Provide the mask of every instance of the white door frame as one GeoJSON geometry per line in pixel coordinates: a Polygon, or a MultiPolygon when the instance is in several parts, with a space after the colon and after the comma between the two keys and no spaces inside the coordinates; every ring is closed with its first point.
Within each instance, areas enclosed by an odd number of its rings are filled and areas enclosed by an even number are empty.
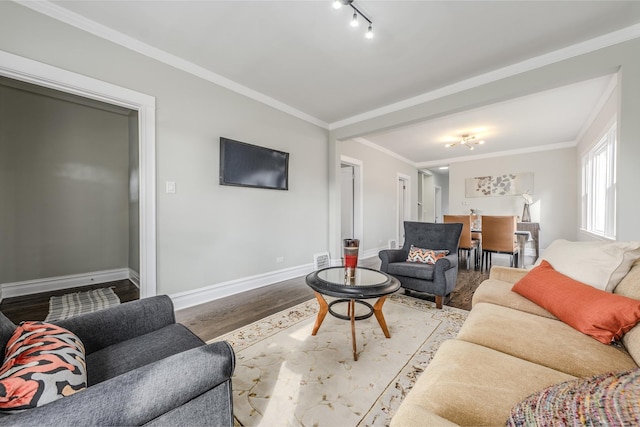
{"type": "Polygon", "coordinates": [[[342,155],[340,157],[340,164],[352,166],[354,171],[354,198],[353,202],[354,216],[354,222],[353,226],[354,238],[359,239],[361,251],[362,252],[364,236],[363,227],[363,162],[357,159],[342,155]]]}
{"type": "Polygon", "coordinates": [[[156,267],[156,191],[155,168],[155,97],[39,62],[0,50],[0,76],[6,77],[112,104],[138,111],[139,135],[139,169],[140,265],[140,298],[156,295],[157,272],[156,267]]]}
{"type": "Polygon", "coordinates": [[[434,185],[434,222],[438,222],[443,223],[442,212],[442,190],[441,186],[434,185]]]}
{"type": "Polygon", "coordinates": [[[401,173],[397,173],[396,186],[397,191],[396,210],[396,216],[397,244],[400,248],[404,243],[400,230],[400,223],[411,218],[411,202],[410,204],[411,196],[411,180],[410,176],[401,173]],[[402,180],[404,184],[404,193],[405,195],[402,209],[404,213],[403,218],[400,218],[400,206],[401,196],[398,184],[402,180]]]}

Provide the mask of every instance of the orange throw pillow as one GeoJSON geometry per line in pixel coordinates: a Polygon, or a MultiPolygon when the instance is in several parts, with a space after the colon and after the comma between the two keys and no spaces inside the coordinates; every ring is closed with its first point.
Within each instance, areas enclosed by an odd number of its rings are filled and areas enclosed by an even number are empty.
{"type": "Polygon", "coordinates": [[[512,290],[546,309],[563,322],[603,343],[608,344],[620,338],[640,321],[640,301],[603,291],[575,280],[556,271],[547,261],[543,260],[540,265],[534,268],[513,286],[512,290]]]}

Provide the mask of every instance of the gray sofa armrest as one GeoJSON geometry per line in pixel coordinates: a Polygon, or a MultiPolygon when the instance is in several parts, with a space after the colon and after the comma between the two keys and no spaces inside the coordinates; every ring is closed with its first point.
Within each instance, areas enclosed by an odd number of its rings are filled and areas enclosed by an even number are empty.
{"type": "Polygon", "coordinates": [[[119,342],[125,341],[160,329],[175,322],[175,315],[172,301],[167,295],[160,295],[152,297],[129,302],[107,309],[76,316],[71,318],[52,322],[75,333],[82,341],[88,354],[119,342]]]}
{"type": "Polygon", "coordinates": [[[381,260],[381,264],[380,271],[387,272],[389,263],[400,262],[405,261],[407,256],[403,249],[388,249],[386,250],[381,250],[379,253],[379,257],[381,260]]]}
{"type": "MultiPolygon", "coordinates": [[[[145,424],[229,381],[235,367],[235,356],[232,348],[227,342],[221,341],[186,351],[144,366],[93,386],[75,394],[18,414],[0,416],[0,425],[21,426],[51,425],[72,426],[129,426],[145,424]]],[[[231,411],[231,388],[229,383],[227,387],[222,387],[221,406],[231,411]]],[[[203,424],[207,424],[207,420],[201,420],[203,424]]]]}

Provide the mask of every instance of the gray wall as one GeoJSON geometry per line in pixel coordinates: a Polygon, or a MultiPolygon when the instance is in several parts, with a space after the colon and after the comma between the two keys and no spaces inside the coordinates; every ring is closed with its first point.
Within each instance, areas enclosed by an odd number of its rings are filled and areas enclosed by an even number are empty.
{"type": "Polygon", "coordinates": [[[471,208],[478,209],[481,215],[522,215],[524,203],[522,196],[505,196],[465,198],[465,179],[472,177],[531,172],[534,174],[534,189],[532,193],[534,201],[530,209],[533,222],[540,222],[540,247],[544,248],[555,239],[576,240],[577,220],[577,207],[576,201],[578,185],[576,167],[576,148],[563,149],[469,161],[450,164],[449,210],[451,214],[468,214],[471,208]]]}
{"type": "MultiPolygon", "coordinates": [[[[375,255],[380,248],[387,248],[389,239],[396,239],[398,173],[410,176],[410,219],[417,220],[418,173],[416,168],[369,146],[352,140],[339,142],[340,154],[362,161],[363,181],[363,237],[361,245],[361,253],[375,255]]],[[[340,257],[332,254],[333,258],[340,257]]]]}
{"type": "Polygon", "coordinates": [[[0,49],[156,97],[157,237],[157,292],[170,294],[197,289],[227,281],[312,263],[314,253],[327,250],[327,218],[328,182],[327,131],[206,81],[32,11],[15,3],[1,2],[0,49]],[[220,186],[218,182],[219,140],[221,136],[290,152],[290,191],[280,191],[220,186]],[[177,194],[165,194],[165,181],[176,181],[177,194]],[[284,262],[276,263],[278,257],[284,257],[284,262]]]}
{"type": "Polygon", "coordinates": [[[129,208],[128,204],[129,158],[128,146],[129,134],[128,116],[12,87],[0,85],[0,114],[3,124],[0,136],[0,155],[2,159],[3,190],[8,194],[2,196],[3,235],[8,232],[9,238],[0,240],[0,257],[3,261],[0,283],[23,281],[127,267],[129,248],[129,208]]]}

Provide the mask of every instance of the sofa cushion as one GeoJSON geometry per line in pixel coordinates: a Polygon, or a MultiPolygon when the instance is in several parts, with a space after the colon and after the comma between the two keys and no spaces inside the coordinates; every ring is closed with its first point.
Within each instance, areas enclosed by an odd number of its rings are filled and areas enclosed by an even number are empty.
{"type": "Polygon", "coordinates": [[[605,345],[579,332],[560,321],[488,303],[479,303],[474,306],[456,338],[477,344],[577,377],[585,377],[612,371],[621,371],[638,367],[627,351],[616,346],[605,345]]]}
{"type": "Polygon", "coordinates": [[[450,252],[447,250],[438,250],[421,248],[411,245],[408,254],[406,261],[409,262],[414,262],[430,264],[432,265],[436,263],[437,260],[446,256],[450,252]]]}
{"type": "Polygon", "coordinates": [[[605,344],[610,343],[620,338],[640,321],[640,301],[606,292],[581,283],[556,271],[547,261],[543,260],[541,264],[533,269],[514,285],[513,290],[543,307],[567,324],[605,344]]]}
{"type": "Polygon", "coordinates": [[[566,425],[568,420],[577,420],[572,424],[589,425],[639,425],[640,418],[640,368],[631,371],[616,373],[609,373],[585,379],[568,381],[551,386],[532,395],[514,407],[507,422],[507,426],[560,425],[566,425]]]}
{"type": "Polygon", "coordinates": [[[87,377],[83,344],[77,336],[64,328],[44,322],[23,322],[17,328],[7,344],[4,362],[0,370],[0,409],[7,413],[14,413],[38,407],[85,389],[87,385],[87,377]]]}
{"type": "Polygon", "coordinates": [[[398,262],[396,263],[390,263],[388,266],[387,273],[396,276],[403,276],[421,279],[431,281],[433,280],[434,271],[435,265],[419,263],[403,262],[398,262]]]}
{"type": "Polygon", "coordinates": [[[494,304],[533,314],[540,316],[556,319],[554,315],[545,309],[526,298],[512,291],[513,283],[489,278],[481,283],[473,294],[472,301],[473,306],[482,302],[494,304]]]}
{"type": "Polygon", "coordinates": [[[200,346],[204,344],[202,340],[181,324],[172,324],[156,331],[139,336],[107,347],[87,355],[88,385],[93,385],[169,356],[200,346]]]}
{"type": "MultiPolygon", "coordinates": [[[[574,377],[488,348],[456,339],[445,341],[439,348],[434,357],[405,398],[391,422],[391,426],[396,427],[417,425],[412,421],[431,411],[437,416],[460,425],[504,425],[512,407],[529,395],[552,384],[575,378],[574,377]]],[[[418,425],[430,425],[424,421],[418,425]]]]}
{"type": "Polygon", "coordinates": [[[545,259],[558,271],[578,281],[611,293],[617,285],[628,272],[634,262],[640,258],[640,242],[604,242],[598,241],[576,242],[559,239],[551,243],[545,250],[536,263],[537,266],[545,259]]]}
{"type": "MultiPolygon", "coordinates": [[[[640,260],[637,260],[634,264],[628,274],[621,281],[615,289],[613,293],[635,299],[640,300],[640,260]]],[[[627,350],[639,366],[640,364],[640,325],[637,325],[623,336],[622,340],[627,350]]]]}

